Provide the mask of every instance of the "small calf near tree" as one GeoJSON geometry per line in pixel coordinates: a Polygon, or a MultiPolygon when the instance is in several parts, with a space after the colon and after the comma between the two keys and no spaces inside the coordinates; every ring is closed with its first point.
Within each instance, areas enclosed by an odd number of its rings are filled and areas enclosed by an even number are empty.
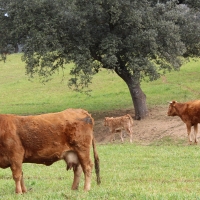
{"type": "Polygon", "coordinates": [[[122,142],[124,141],[122,133],[122,130],[124,130],[129,134],[130,138],[130,142],[132,143],[133,130],[133,118],[128,114],[126,114],[126,115],[118,117],[105,117],[104,124],[104,126],[108,126],[109,127],[109,131],[111,135],[111,140],[115,137],[115,133],[119,132],[120,133],[120,137],[122,142]]]}

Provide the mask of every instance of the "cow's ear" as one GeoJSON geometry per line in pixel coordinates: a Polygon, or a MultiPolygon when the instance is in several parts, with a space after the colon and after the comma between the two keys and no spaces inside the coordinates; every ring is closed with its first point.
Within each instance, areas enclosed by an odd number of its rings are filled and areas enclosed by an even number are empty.
{"type": "Polygon", "coordinates": [[[178,101],[173,101],[175,100],[168,102],[170,105],[174,106],[177,102],[178,101]]]}
{"type": "Polygon", "coordinates": [[[178,102],[173,100],[171,104],[174,106],[176,106],[174,105],[178,102]]]}

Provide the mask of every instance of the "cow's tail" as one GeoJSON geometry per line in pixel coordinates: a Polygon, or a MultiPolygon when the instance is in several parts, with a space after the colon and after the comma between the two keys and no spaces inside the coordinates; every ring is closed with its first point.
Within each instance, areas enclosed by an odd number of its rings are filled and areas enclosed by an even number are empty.
{"type": "Polygon", "coordinates": [[[95,140],[93,137],[92,143],[94,156],[95,170],[96,175],[97,179],[97,184],[99,185],[101,183],[100,176],[100,170],[99,159],[98,154],[96,148],[95,140]]]}

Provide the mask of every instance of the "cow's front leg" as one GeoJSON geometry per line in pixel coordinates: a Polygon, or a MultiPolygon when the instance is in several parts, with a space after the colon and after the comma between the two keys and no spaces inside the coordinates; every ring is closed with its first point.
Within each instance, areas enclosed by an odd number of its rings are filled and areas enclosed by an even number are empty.
{"type": "Polygon", "coordinates": [[[130,143],[132,143],[133,139],[132,140],[133,136],[131,132],[130,135],[130,143]]]}
{"type": "Polygon", "coordinates": [[[130,139],[130,143],[132,143],[132,142],[133,138],[132,140],[133,134],[131,133],[133,133],[132,129],[127,129],[128,134],[129,132],[130,139]]]}
{"type": "Polygon", "coordinates": [[[25,185],[23,175],[23,171],[22,173],[21,180],[21,184],[22,192],[25,193],[27,192],[27,189],[25,185]]]}
{"type": "Polygon", "coordinates": [[[73,190],[77,190],[79,186],[80,179],[82,171],[81,165],[77,165],[79,166],[73,168],[74,174],[74,178],[72,186],[71,190],[72,189],[73,190]]]}
{"type": "Polygon", "coordinates": [[[194,135],[195,139],[194,137],[194,143],[197,144],[198,142],[197,136],[198,130],[198,124],[195,124],[194,127],[194,135]]]}
{"type": "Polygon", "coordinates": [[[18,164],[14,163],[11,166],[11,167],[13,178],[15,182],[15,191],[17,194],[21,194],[26,191],[26,188],[24,184],[23,178],[22,167],[22,163],[18,164]]]}
{"type": "Polygon", "coordinates": [[[189,124],[185,125],[187,126],[187,132],[188,136],[189,144],[192,144],[191,129],[191,125],[189,124]]]}

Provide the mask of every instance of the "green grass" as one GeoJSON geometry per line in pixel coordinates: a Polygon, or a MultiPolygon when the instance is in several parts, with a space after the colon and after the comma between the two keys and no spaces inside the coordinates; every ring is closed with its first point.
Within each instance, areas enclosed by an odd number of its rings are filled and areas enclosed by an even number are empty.
{"type": "MultiPolygon", "coordinates": [[[[110,199],[157,200],[169,199],[173,200],[200,199],[200,166],[199,146],[186,146],[183,141],[178,141],[174,142],[171,138],[164,138],[147,146],[126,143],[122,144],[97,145],[100,158],[102,184],[98,187],[95,182],[95,175],[93,170],[92,187],[90,193],[83,192],[83,175],[81,180],[80,189],[77,191],[70,191],[73,175],[71,171],[66,172],[66,167],[64,162],[60,161],[48,167],[42,165],[30,164],[24,164],[23,167],[25,182],[28,188],[33,188],[27,194],[16,196],[14,193],[14,184],[10,169],[0,169],[0,199],[24,199],[28,200],[37,199],[99,199],[106,200],[110,199]]],[[[66,66],[64,73],[64,80],[61,72],[52,76],[53,79],[44,85],[40,83],[37,77],[30,82],[25,74],[24,64],[21,62],[19,53],[9,56],[6,63],[0,63],[0,113],[33,114],[60,111],[70,107],[73,108],[83,108],[91,112],[104,112],[109,110],[133,108],[131,98],[126,85],[118,76],[113,73],[108,73],[105,69],[96,75],[91,86],[92,92],[90,96],[74,92],[68,89],[67,84],[69,77],[69,69],[71,65],[66,66]]],[[[153,82],[142,82],[142,88],[147,96],[147,102],[148,106],[163,105],[172,100],[185,101],[200,98],[200,59],[196,62],[193,61],[184,65],[179,72],[166,73],[165,77],[153,82]]]]}
{"type": "MultiPolygon", "coordinates": [[[[70,77],[69,74],[69,70],[73,64],[67,65],[64,71],[64,79],[62,72],[54,74],[51,81],[47,82],[46,84],[42,84],[37,76],[32,81],[28,81],[28,77],[25,73],[24,63],[21,62],[21,54],[15,54],[8,56],[6,63],[0,62],[0,113],[31,114],[35,114],[60,111],[70,107],[73,108],[82,108],[87,110],[90,112],[114,110],[120,109],[133,108],[131,97],[128,89],[124,81],[115,74],[106,70],[102,70],[93,78],[93,82],[90,88],[92,91],[90,96],[72,91],[68,88],[67,84],[70,77]]],[[[187,63],[178,71],[166,74],[165,77],[153,82],[142,82],[141,86],[144,92],[147,96],[147,102],[148,106],[160,105],[167,104],[167,102],[172,100],[183,101],[200,98],[200,94],[199,90],[200,86],[200,60],[197,62],[194,61],[187,63]]]]}
{"type": "Polygon", "coordinates": [[[98,148],[99,155],[101,159],[101,174],[102,182],[100,186],[96,184],[94,171],[92,177],[92,189],[87,194],[83,190],[83,175],[82,175],[80,187],[78,191],[71,191],[70,189],[72,181],[72,171],[66,172],[64,162],[61,161],[56,163],[49,167],[31,164],[24,164],[23,168],[24,172],[25,182],[28,188],[32,188],[33,189],[26,194],[22,195],[16,197],[14,193],[14,182],[12,179],[10,170],[0,170],[0,198],[7,199],[81,199],[100,199],[104,200],[111,199],[129,199],[142,200],[147,199],[158,200],[165,199],[177,200],[200,199],[200,172],[199,167],[200,159],[198,146],[163,145],[155,146],[143,146],[126,143],[122,144],[99,145],[98,148]]]}
{"type": "Polygon", "coordinates": [[[128,106],[132,106],[131,98],[125,83],[114,74],[106,72],[105,70],[95,76],[91,88],[93,91],[90,96],[72,91],[68,88],[69,72],[71,65],[67,65],[64,71],[64,79],[62,72],[53,76],[51,81],[44,84],[42,84],[37,76],[30,82],[25,74],[25,70],[24,65],[21,61],[19,54],[15,54],[8,57],[6,63],[1,62],[0,65],[0,113],[32,114],[51,112],[60,111],[70,107],[71,108],[83,108],[89,111],[97,111],[122,108],[126,105],[128,106]]]}
{"type": "Polygon", "coordinates": [[[170,73],[167,73],[163,78],[163,76],[158,80],[154,82],[149,83],[149,86],[145,83],[142,84],[143,88],[144,91],[147,96],[147,101],[149,105],[158,105],[166,104],[167,101],[176,100],[182,102],[183,102],[200,98],[200,90],[199,92],[200,84],[200,60],[194,61],[196,60],[191,60],[191,62],[185,63],[180,69],[180,71],[174,71],[170,73]]]}

